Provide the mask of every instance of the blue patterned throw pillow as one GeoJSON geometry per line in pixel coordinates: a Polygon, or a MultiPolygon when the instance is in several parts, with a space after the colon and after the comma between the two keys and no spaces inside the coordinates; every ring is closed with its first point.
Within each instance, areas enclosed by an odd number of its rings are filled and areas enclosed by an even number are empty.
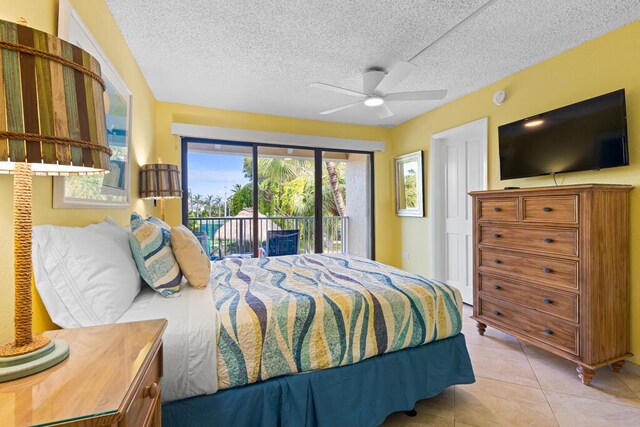
{"type": "Polygon", "coordinates": [[[133,257],[141,276],[148,285],[165,297],[177,296],[182,278],[182,274],[170,247],[170,227],[159,219],[152,217],[146,220],[134,211],[131,215],[131,233],[129,241],[133,257]]]}

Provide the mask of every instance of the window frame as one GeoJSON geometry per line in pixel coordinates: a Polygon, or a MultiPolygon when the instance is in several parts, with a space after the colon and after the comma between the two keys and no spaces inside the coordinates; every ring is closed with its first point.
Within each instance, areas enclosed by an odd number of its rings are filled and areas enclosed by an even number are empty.
{"type": "MultiPolygon", "coordinates": [[[[252,148],[253,170],[252,188],[253,192],[253,206],[258,206],[258,147],[272,147],[290,149],[304,149],[314,151],[314,183],[315,187],[314,198],[315,208],[314,215],[315,225],[314,232],[316,236],[323,236],[322,193],[322,152],[334,152],[360,154],[368,155],[370,171],[370,220],[371,224],[370,231],[370,258],[375,261],[375,181],[374,158],[375,152],[369,151],[297,146],[282,144],[259,143],[192,137],[181,137],[181,166],[182,190],[184,195],[188,194],[188,143],[213,144],[248,147],[252,148]]],[[[188,198],[182,197],[182,224],[188,227],[188,198]]],[[[258,236],[258,209],[253,209],[253,230],[254,236],[258,236]]],[[[323,253],[322,238],[315,238],[315,253],[323,253]]],[[[258,239],[253,239],[253,256],[258,258],[259,244],[258,239]]]]}

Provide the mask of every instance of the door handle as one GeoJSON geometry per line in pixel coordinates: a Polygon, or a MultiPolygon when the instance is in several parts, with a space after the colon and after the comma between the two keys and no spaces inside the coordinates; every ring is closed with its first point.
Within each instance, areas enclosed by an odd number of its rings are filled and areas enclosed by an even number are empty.
{"type": "Polygon", "coordinates": [[[554,240],[550,238],[546,238],[542,241],[544,241],[544,243],[553,243],[554,241],[554,240]]]}
{"type": "Polygon", "coordinates": [[[545,267],[543,269],[544,274],[545,273],[551,273],[554,271],[551,268],[545,267]]]}
{"type": "Polygon", "coordinates": [[[546,304],[552,304],[553,302],[553,300],[548,298],[544,298],[543,301],[546,304]]]}
{"type": "Polygon", "coordinates": [[[502,209],[499,207],[494,207],[494,211],[496,212],[500,212],[502,209]]]}
{"type": "Polygon", "coordinates": [[[501,312],[496,310],[494,310],[493,313],[494,315],[499,316],[501,315],[501,312]]]}
{"type": "Polygon", "coordinates": [[[544,329],[544,331],[543,332],[548,335],[552,335],[553,333],[553,331],[549,329],[544,329]]]}
{"type": "Polygon", "coordinates": [[[501,264],[501,260],[497,259],[495,259],[492,261],[496,264],[501,264]]]}
{"type": "Polygon", "coordinates": [[[499,233],[494,233],[493,236],[495,238],[500,238],[503,236],[499,233]]]}
{"type": "Polygon", "coordinates": [[[550,207],[543,207],[543,211],[546,212],[551,212],[553,209],[550,207]]]}
{"type": "Polygon", "coordinates": [[[492,287],[492,288],[497,290],[501,288],[498,284],[494,284],[492,287]]]}

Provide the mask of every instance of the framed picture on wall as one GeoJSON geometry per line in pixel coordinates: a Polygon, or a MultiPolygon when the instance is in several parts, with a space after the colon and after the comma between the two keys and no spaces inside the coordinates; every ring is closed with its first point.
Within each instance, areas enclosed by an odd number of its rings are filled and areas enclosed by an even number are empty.
{"type": "Polygon", "coordinates": [[[105,103],[108,144],[112,151],[110,166],[110,173],[86,176],[55,177],[53,189],[53,208],[107,208],[128,207],[130,203],[130,162],[132,99],[132,94],[68,0],[60,0],[59,15],[58,36],[86,50],[100,62],[103,79],[106,85],[105,103]]]}
{"type": "Polygon", "coordinates": [[[395,180],[396,210],[398,216],[420,217],[424,217],[423,174],[423,151],[418,151],[395,158],[395,180]]]}

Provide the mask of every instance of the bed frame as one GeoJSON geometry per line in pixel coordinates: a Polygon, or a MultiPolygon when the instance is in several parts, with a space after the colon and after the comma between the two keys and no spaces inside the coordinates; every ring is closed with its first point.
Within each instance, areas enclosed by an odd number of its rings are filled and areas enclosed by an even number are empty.
{"type": "Polygon", "coordinates": [[[211,395],[203,395],[164,404],[162,410],[162,426],[232,426],[236,427],[275,426],[376,426],[381,424],[390,413],[401,411],[411,411],[417,401],[435,396],[451,385],[474,383],[475,379],[464,338],[461,333],[451,337],[424,345],[370,358],[355,364],[306,373],[283,376],[244,386],[223,390],[211,395]]]}

